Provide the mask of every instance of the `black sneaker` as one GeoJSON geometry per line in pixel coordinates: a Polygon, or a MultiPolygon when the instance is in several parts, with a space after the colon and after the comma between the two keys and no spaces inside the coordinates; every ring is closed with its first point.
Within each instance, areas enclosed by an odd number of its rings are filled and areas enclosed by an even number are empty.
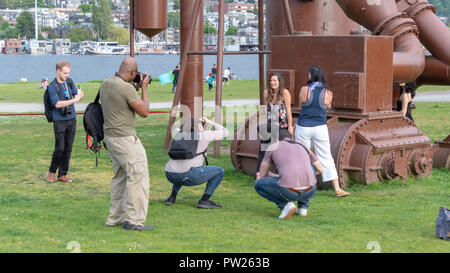
{"type": "Polygon", "coordinates": [[[153,230],[153,226],[150,225],[146,226],[141,226],[133,225],[127,222],[124,222],[123,224],[123,228],[127,230],[136,230],[140,231],[145,230],[153,230]]]}
{"type": "Polygon", "coordinates": [[[199,200],[197,208],[210,209],[218,208],[222,208],[222,206],[213,202],[214,201],[208,200],[199,200]]]}
{"type": "Polygon", "coordinates": [[[166,206],[170,206],[174,204],[176,199],[176,196],[171,195],[167,200],[166,198],[165,204],[166,206]]]}

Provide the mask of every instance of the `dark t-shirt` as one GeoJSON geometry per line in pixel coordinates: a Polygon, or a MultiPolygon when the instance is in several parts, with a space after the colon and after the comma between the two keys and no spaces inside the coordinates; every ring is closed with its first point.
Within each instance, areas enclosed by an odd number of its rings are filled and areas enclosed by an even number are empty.
{"type": "Polygon", "coordinates": [[[71,113],[70,115],[61,115],[61,108],[56,108],[54,107],[58,101],[64,100],[68,100],[73,99],[74,96],[78,94],[78,91],[75,84],[71,78],[69,78],[63,83],[59,83],[56,79],[47,87],[50,101],[52,108],[53,106],[52,112],[52,116],[54,121],[68,120],[71,119],[76,118],[76,114],[74,104],[70,105],[71,113]],[[60,94],[59,96],[58,91],[54,84],[55,82],[58,84],[58,87],[60,94]],[[65,96],[64,93],[67,90],[68,97],[65,96]]]}
{"type": "Polygon", "coordinates": [[[173,83],[177,83],[179,75],[180,70],[178,69],[173,70],[172,72],[174,76],[174,78],[173,83]]]}

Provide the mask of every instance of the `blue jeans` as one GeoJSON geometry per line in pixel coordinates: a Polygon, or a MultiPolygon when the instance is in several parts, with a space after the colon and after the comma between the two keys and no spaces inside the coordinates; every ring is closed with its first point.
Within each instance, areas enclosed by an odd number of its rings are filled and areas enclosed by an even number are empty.
{"type": "Polygon", "coordinates": [[[221,182],[224,175],[224,170],[217,166],[202,166],[200,167],[192,168],[188,171],[184,173],[176,173],[166,172],[166,176],[169,182],[173,184],[172,190],[176,192],[180,190],[182,186],[196,186],[207,182],[204,194],[212,195],[221,182]]]}
{"type": "Polygon", "coordinates": [[[279,186],[278,183],[279,177],[264,177],[256,181],[255,190],[263,197],[276,204],[282,210],[288,202],[298,201],[298,208],[308,209],[309,205],[309,201],[315,194],[317,189],[316,185],[310,190],[304,193],[297,193],[292,191],[287,188],[279,186]]]}

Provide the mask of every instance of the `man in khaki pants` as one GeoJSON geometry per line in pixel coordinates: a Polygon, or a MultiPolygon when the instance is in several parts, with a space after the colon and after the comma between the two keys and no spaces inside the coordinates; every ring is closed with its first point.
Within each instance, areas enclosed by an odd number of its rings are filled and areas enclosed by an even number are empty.
{"type": "Polygon", "coordinates": [[[104,80],[100,88],[100,95],[104,120],[104,141],[109,153],[114,171],[114,176],[111,181],[111,196],[110,213],[106,221],[106,226],[113,226],[122,224],[126,230],[152,230],[153,226],[145,224],[149,199],[149,177],[146,153],[144,148],[136,134],[135,125],[135,113],[144,118],[148,117],[148,106],[147,87],[150,81],[149,75],[140,75],[142,95],[140,99],[132,80],[138,75],[138,66],[136,60],[131,57],[127,57],[122,62],[118,73],[114,76],[104,80]]]}

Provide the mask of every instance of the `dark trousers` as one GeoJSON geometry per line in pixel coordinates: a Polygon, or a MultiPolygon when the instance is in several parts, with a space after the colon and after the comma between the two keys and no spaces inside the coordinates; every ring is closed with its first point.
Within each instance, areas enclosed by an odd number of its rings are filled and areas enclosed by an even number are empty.
{"type": "Polygon", "coordinates": [[[76,130],[76,117],[75,119],[56,121],[53,122],[54,131],[55,139],[55,147],[52,158],[51,164],[49,170],[50,173],[55,173],[59,168],[58,177],[67,175],[69,167],[69,163],[76,130]]]}

